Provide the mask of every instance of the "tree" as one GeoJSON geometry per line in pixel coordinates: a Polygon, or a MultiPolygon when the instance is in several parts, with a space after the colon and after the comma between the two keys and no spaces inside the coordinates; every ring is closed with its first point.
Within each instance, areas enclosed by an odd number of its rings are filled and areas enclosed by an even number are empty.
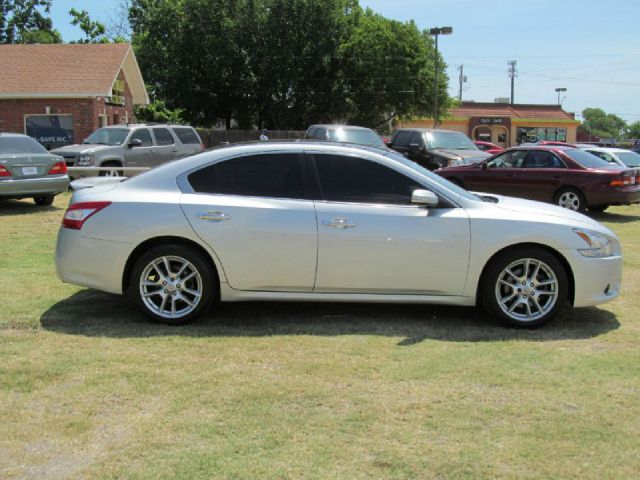
{"type": "Polygon", "coordinates": [[[636,139],[640,139],[640,121],[637,121],[628,126],[627,137],[629,138],[636,139]]]}
{"type": "Polygon", "coordinates": [[[579,132],[587,135],[591,138],[596,137],[603,139],[620,139],[626,134],[627,125],[625,121],[619,117],[613,114],[606,114],[601,108],[587,108],[582,111],[583,120],[582,124],[578,127],[579,132]]]}
{"type": "Polygon", "coordinates": [[[51,0],[0,0],[0,44],[23,43],[57,43],[61,42],[61,34],[52,28],[52,20],[48,16],[51,6],[51,0]]]}
{"type": "Polygon", "coordinates": [[[156,100],[147,105],[141,106],[136,106],[135,111],[135,118],[140,121],[147,122],[170,123],[178,124],[183,123],[182,115],[183,111],[182,109],[171,110],[166,107],[165,102],[160,100],[156,100]]]}
{"type": "MultiPolygon", "coordinates": [[[[244,128],[255,126],[273,129],[302,129],[317,121],[347,121],[375,127],[393,116],[431,113],[433,102],[434,51],[430,38],[413,24],[389,20],[368,10],[364,12],[355,0],[131,0],[129,15],[133,43],[142,72],[157,97],[166,99],[168,108],[183,108],[186,120],[197,125],[212,125],[223,119],[228,129],[234,124],[244,128]]],[[[447,107],[445,64],[439,61],[442,98],[439,102],[443,109],[447,107]]]]}
{"type": "Polygon", "coordinates": [[[109,43],[109,39],[106,35],[106,27],[101,23],[97,21],[92,21],[87,11],[83,10],[79,11],[74,8],[70,8],[69,15],[72,17],[71,24],[80,28],[85,33],[85,38],[74,43],[109,43]]]}

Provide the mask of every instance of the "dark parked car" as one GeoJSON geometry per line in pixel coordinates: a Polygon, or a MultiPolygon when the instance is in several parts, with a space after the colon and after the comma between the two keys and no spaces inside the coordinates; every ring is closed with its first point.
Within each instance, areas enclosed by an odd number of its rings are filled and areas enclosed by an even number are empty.
{"type": "Polygon", "coordinates": [[[408,128],[402,128],[395,132],[390,143],[389,147],[401,153],[411,160],[430,170],[451,166],[478,163],[491,155],[482,151],[463,133],[454,131],[438,129],[408,128]]]}
{"type": "Polygon", "coordinates": [[[374,131],[368,128],[356,126],[333,124],[334,125],[323,124],[318,125],[311,125],[305,133],[304,138],[309,139],[324,140],[328,141],[350,143],[383,148],[387,148],[378,134],[374,131]]]}
{"type": "Polygon", "coordinates": [[[440,169],[436,173],[469,190],[513,196],[554,203],[563,207],[578,211],[582,211],[588,208],[593,211],[602,211],[611,205],[624,205],[640,202],[640,179],[634,169],[623,168],[609,163],[583,150],[560,146],[513,147],[477,165],[440,169]]]}
{"type": "Polygon", "coordinates": [[[32,198],[37,206],[47,206],[53,204],[54,196],[67,190],[69,183],[66,165],[63,158],[52,154],[34,139],[26,135],[11,133],[0,133],[0,199],[11,199],[32,198]]]}

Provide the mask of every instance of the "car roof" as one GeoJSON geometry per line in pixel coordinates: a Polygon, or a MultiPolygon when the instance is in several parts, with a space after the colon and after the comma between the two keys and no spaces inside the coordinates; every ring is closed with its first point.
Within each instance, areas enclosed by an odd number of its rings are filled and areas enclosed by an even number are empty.
{"type": "Polygon", "coordinates": [[[188,125],[175,124],[159,123],[127,123],[129,124],[109,125],[101,128],[109,129],[122,128],[148,127],[174,127],[193,128],[192,126],[188,125]]]}
{"type": "Polygon", "coordinates": [[[309,126],[307,130],[314,128],[338,129],[364,130],[373,130],[367,127],[366,127],[350,125],[334,124],[314,124],[309,126]]]}
{"type": "Polygon", "coordinates": [[[582,148],[585,150],[592,150],[605,152],[614,153],[618,153],[631,152],[632,150],[614,147],[599,147],[596,146],[592,147],[582,148]]]}
{"type": "Polygon", "coordinates": [[[581,150],[581,149],[569,146],[561,145],[546,145],[532,144],[530,145],[517,146],[507,149],[510,150],[549,150],[566,151],[581,150]]]}
{"type": "Polygon", "coordinates": [[[396,130],[396,132],[402,131],[423,132],[421,133],[436,132],[452,132],[459,133],[463,135],[466,135],[462,132],[461,132],[454,130],[435,128],[421,128],[415,127],[417,128],[409,127],[404,127],[396,130]]]}

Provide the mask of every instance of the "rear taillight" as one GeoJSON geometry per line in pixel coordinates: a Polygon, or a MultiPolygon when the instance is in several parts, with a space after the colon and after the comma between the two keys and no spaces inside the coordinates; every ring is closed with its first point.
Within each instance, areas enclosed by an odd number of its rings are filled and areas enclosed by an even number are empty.
{"type": "Polygon", "coordinates": [[[634,176],[622,176],[611,181],[609,185],[612,187],[623,187],[633,185],[637,184],[636,183],[636,177],[634,176]]]}
{"type": "Polygon", "coordinates": [[[7,177],[12,176],[10,172],[7,170],[5,166],[1,165],[0,166],[0,177],[7,177]]]}
{"type": "Polygon", "coordinates": [[[65,162],[64,161],[60,161],[55,163],[48,173],[50,175],[59,174],[63,174],[67,173],[67,167],[65,162]]]}
{"type": "Polygon", "coordinates": [[[62,221],[62,226],[65,228],[80,230],[86,220],[112,203],[108,201],[104,201],[102,202],[80,202],[69,206],[66,211],[62,221]]]}

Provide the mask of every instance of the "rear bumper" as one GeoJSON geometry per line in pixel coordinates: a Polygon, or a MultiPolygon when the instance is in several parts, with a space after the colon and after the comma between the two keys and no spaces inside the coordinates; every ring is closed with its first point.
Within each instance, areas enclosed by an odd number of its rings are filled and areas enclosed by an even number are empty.
{"type": "Polygon", "coordinates": [[[58,278],[64,282],[96,289],[121,295],[124,269],[128,258],[133,249],[132,245],[127,243],[101,240],[84,237],[80,231],[64,228],[60,228],[58,235],[55,254],[55,265],[58,278]]]}
{"type": "Polygon", "coordinates": [[[67,191],[69,184],[69,177],[66,175],[53,175],[45,177],[33,178],[16,178],[8,177],[0,180],[0,197],[7,198],[21,198],[42,195],[58,194],[67,191]]]}
{"type": "Polygon", "coordinates": [[[636,203],[640,203],[640,186],[636,186],[617,189],[612,188],[605,191],[596,191],[588,193],[588,205],[627,205],[636,203]]]}

